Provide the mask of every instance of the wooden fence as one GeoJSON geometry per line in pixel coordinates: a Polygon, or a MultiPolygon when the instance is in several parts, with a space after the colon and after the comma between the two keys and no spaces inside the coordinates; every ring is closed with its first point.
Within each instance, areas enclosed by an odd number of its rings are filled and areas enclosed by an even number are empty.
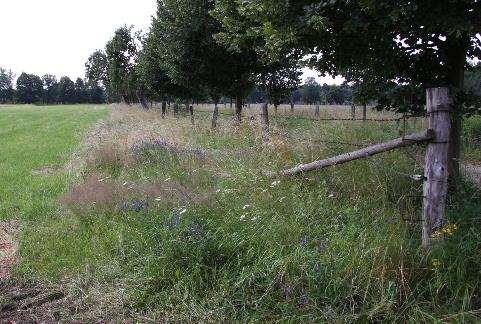
{"type": "Polygon", "coordinates": [[[352,161],[395,149],[426,142],[427,146],[425,161],[423,192],[422,240],[423,247],[428,248],[433,244],[433,234],[445,225],[446,221],[445,212],[446,199],[448,190],[448,150],[450,137],[451,125],[452,100],[448,88],[433,88],[426,91],[427,100],[426,105],[427,110],[428,126],[425,131],[408,135],[386,142],[374,145],[358,150],[333,157],[304,164],[276,173],[269,173],[265,175],[272,177],[283,176],[290,176],[352,161]]]}

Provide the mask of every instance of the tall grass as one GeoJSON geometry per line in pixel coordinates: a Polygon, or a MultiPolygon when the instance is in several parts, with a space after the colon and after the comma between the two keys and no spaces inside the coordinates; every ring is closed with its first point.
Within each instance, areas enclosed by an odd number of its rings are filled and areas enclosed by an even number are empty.
{"type": "MultiPolygon", "coordinates": [[[[225,116],[218,130],[210,130],[208,115],[199,115],[194,127],[188,119],[169,117],[162,121],[158,112],[143,112],[119,106],[112,109],[110,118],[95,127],[85,138],[70,189],[63,192],[57,213],[35,218],[35,225],[24,228],[22,239],[22,260],[17,275],[67,281],[73,294],[90,298],[92,308],[127,309],[126,314],[143,314],[143,318],[170,321],[451,321],[475,321],[481,307],[480,292],[480,199],[479,190],[467,184],[459,194],[449,201],[449,219],[452,224],[439,248],[427,254],[420,249],[420,228],[421,184],[405,176],[422,172],[423,148],[408,148],[294,178],[266,179],[261,171],[275,170],[350,150],[354,146],[327,142],[361,143],[381,141],[418,128],[421,124],[322,122],[283,116],[272,117],[271,141],[263,143],[258,121],[249,119],[238,127],[225,116]],[[98,293],[100,287],[111,298],[107,300],[98,293]]],[[[349,114],[339,108],[332,113],[349,114]]]]}

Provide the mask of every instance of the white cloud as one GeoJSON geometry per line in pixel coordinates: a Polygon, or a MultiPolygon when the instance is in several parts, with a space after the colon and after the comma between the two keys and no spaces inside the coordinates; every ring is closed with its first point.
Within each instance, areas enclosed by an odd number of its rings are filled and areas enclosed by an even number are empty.
{"type": "Polygon", "coordinates": [[[59,76],[66,75],[72,78],[83,77],[84,73],[84,64],[90,54],[95,50],[104,47],[116,28],[125,24],[134,25],[138,28],[146,29],[150,26],[151,16],[155,14],[156,0],[150,0],[42,0],[1,0],[0,21],[0,66],[11,69],[16,73],[26,72],[41,75],[49,73],[59,76]]]}

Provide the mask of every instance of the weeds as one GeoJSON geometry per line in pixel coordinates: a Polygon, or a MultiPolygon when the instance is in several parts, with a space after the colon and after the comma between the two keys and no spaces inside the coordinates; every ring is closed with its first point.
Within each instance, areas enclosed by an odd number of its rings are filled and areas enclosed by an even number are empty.
{"type": "MultiPolygon", "coordinates": [[[[350,150],[350,144],[325,144],[326,139],[349,143],[367,140],[374,142],[397,136],[406,130],[403,125],[347,122],[321,123],[295,118],[274,117],[270,143],[264,144],[258,121],[249,119],[238,127],[223,119],[219,130],[211,131],[208,119],[198,118],[193,127],[187,119],[161,118],[158,112],[146,112],[124,107],[113,107],[109,119],[96,125],[86,138],[78,156],[81,160],[70,190],[59,200],[65,204],[57,213],[37,220],[36,226],[25,230],[22,240],[22,261],[18,274],[32,274],[52,280],[75,274],[80,278],[90,278],[89,290],[96,291],[101,286],[106,295],[116,296],[111,309],[119,309],[119,301],[135,314],[140,313],[155,321],[393,321],[397,322],[445,320],[475,321],[479,307],[480,259],[479,189],[466,185],[461,197],[450,204],[449,219],[453,224],[441,248],[427,255],[420,249],[420,184],[405,175],[422,174],[422,148],[411,148],[293,178],[275,180],[262,178],[262,171],[274,170],[350,150]]],[[[101,294],[92,294],[92,304],[99,298],[106,313],[110,307],[101,294]]],[[[76,283],[79,292],[85,284],[76,283]]],[[[411,123],[410,128],[422,127],[411,123]]]]}

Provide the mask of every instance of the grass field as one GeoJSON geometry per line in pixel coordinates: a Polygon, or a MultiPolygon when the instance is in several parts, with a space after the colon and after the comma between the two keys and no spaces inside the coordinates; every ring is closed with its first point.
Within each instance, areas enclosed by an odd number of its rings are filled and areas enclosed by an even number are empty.
{"type": "Polygon", "coordinates": [[[106,115],[106,107],[76,106],[48,107],[16,106],[0,106],[0,219],[12,218],[33,219],[49,214],[49,210],[57,208],[51,204],[65,189],[68,172],[49,172],[64,168],[66,163],[70,160],[72,154],[76,149],[83,134],[90,124],[106,115]]]}
{"type": "MultiPolygon", "coordinates": [[[[64,291],[68,304],[55,309],[61,318],[69,320],[202,321],[398,321],[477,321],[480,307],[481,250],[480,191],[467,183],[460,192],[450,198],[448,214],[450,222],[443,245],[427,256],[420,248],[420,228],[421,184],[405,176],[422,173],[423,147],[411,147],[296,178],[267,180],[261,173],[333,155],[367,143],[383,141],[422,128],[423,120],[404,123],[348,122],[318,122],[280,110],[278,116],[273,116],[270,142],[263,143],[256,110],[247,111],[242,125],[235,126],[225,110],[217,130],[210,130],[209,107],[198,107],[195,126],[185,117],[161,119],[158,111],[145,112],[133,107],[112,106],[108,110],[104,107],[75,106],[71,107],[0,107],[1,218],[21,220],[20,259],[13,278],[41,283],[51,282],[64,291]]],[[[322,107],[322,116],[350,116],[347,107],[322,107]]],[[[470,160],[476,161],[477,147],[469,147],[470,160]]],[[[470,129],[466,135],[466,143],[473,141],[470,129]]],[[[370,111],[370,116],[393,116],[370,111]]]]}

